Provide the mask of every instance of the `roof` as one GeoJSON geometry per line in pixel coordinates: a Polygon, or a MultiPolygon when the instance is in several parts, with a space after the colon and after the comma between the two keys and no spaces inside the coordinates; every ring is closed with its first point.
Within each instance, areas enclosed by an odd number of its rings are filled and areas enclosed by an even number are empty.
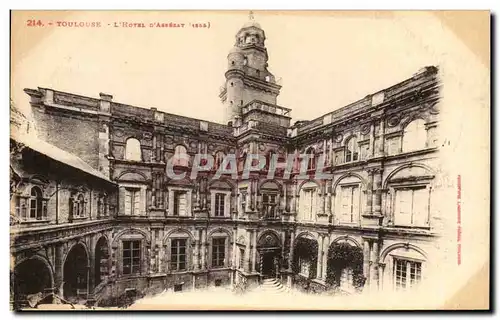
{"type": "Polygon", "coordinates": [[[114,182],[112,181],[103,174],[97,170],[93,168],[88,164],[80,158],[70,153],[55,146],[40,139],[34,135],[29,135],[15,134],[14,131],[11,135],[12,139],[23,144],[27,147],[52,159],[65,164],[79,170],[98,178],[114,184],[114,182]]]}

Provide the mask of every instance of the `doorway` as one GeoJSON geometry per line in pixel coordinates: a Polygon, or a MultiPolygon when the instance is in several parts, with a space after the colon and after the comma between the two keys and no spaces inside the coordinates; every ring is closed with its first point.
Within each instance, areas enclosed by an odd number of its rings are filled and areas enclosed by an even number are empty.
{"type": "Polygon", "coordinates": [[[272,278],[276,277],[277,273],[278,260],[277,259],[277,252],[275,251],[266,251],[261,253],[262,263],[261,272],[262,276],[264,279],[268,278],[272,278]]]}

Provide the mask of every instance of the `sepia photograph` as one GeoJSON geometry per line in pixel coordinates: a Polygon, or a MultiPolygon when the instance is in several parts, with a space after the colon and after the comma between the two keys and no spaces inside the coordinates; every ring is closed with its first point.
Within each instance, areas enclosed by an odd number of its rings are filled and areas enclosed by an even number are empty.
{"type": "Polygon", "coordinates": [[[250,10],[232,11],[43,11],[11,10],[10,25],[10,306],[13,311],[74,310],[395,310],[488,310],[490,306],[490,163],[490,11],[276,11],[250,10]]]}

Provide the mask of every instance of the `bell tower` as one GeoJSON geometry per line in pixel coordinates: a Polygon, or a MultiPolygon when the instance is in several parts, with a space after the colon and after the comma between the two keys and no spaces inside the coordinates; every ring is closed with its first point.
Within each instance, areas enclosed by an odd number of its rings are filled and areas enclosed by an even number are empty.
{"type": "Polygon", "coordinates": [[[225,74],[226,81],[224,85],[221,89],[220,97],[225,109],[225,123],[234,126],[239,126],[242,122],[242,107],[255,100],[274,105],[277,103],[277,99],[281,86],[276,83],[274,75],[268,69],[268,54],[265,45],[266,36],[264,31],[254,19],[252,11],[248,22],[237,32],[235,44],[227,56],[228,64],[227,70],[225,74]]]}

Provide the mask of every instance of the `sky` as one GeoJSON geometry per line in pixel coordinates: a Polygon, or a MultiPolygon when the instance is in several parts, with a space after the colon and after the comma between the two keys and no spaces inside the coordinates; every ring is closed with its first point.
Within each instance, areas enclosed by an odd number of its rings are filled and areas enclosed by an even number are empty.
{"type": "MultiPolygon", "coordinates": [[[[29,110],[28,97],[22,90],[26,88],[46,87],[97,98],[100,92],[112,94],[115,101],[148,108],[153,107],[166,112],[218,122],[223,121],[223,108],[218,96],[227,66],[227,55],[234,44],[236,32],[249,20],[248,12],[156,12],[152,11],[126,12],[87,11],[70,13],[56,12],[35,15],[45,23],[45,27],[27,27],[26,19],[34,15],[20,13],[13,16],[12,51],[12,98],[21,111],[29,110]],[[115,28],[113,22],[149,22],[210,23],[210,28],[115,28]],[[46,25],[50,21],[102,22],[102,28],[67,28],[46,25]]],[[[292,121],[313,119],[408,78],[424,66],[439,64],[439,57],[421,42],[425,37],[407,23],[407,15],[394,13],[321,14],[292,12],[254,12],[254,19],[264,28],[269,58],[269,70],[281,81],[282,89],[278,99],[278,105],[292,109],[292,121]]],[[[420,19],[434,19],[428,14],[421,14],[420,19]]]]}

